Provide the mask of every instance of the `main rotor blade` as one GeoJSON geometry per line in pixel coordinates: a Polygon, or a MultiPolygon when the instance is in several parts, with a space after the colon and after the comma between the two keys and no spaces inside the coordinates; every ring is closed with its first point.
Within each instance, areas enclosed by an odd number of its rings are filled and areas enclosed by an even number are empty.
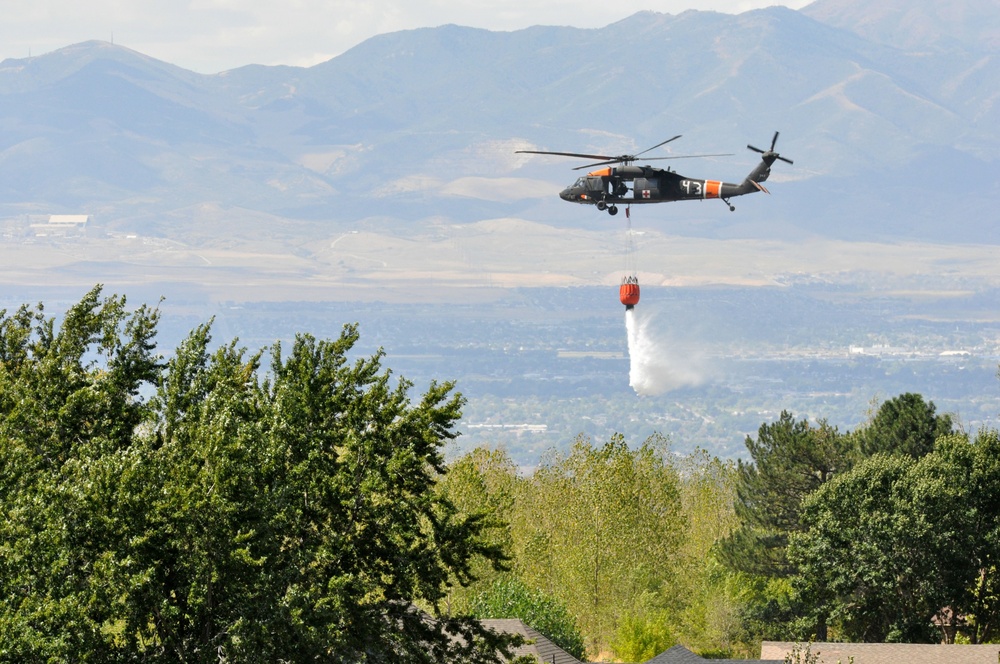
{"type": "Polygon", "coordinates": [[[574,166],[573,169],[575,171],[581,171],[586,168],[592,168],[595,166],[607,166],[611,164],[620,164],[625,162],[625,160],[616,158],[605,161],[600,161],[595,164],[585,164],[582,166],[574,166]]]}
{"type": "Polygon", "coordinates": [[[573,170],[578,170],[591,167],[597,165],[603,165],[613,163],[633,161],[640,155],[662,146],[681,137],[681,135],[677,135],[635,155],[620,155],[616,156],[552,151],[518,150],[514,153],[518,153],[564,156],[599,160],[601,163],[586,165],[573,170]]]}
{"type": "Polygon", "coordinates": [[[654,146],[636,154],[631,156],[633,160],[640,155],[662,146],[677,139],[681,137],[681,135],[677,135],[660,143],[654,146]]]}
{"type": "Polygon", "coordinates": [[[614,158],[609,160],[585,165],[573,168],[572,170],[582,170],[592,168],[598,166],[608,165],[622,163],[626,160],[618,158],[614,158]]]}
{"type": "Polygon", "coordinates": [[[573,157],[589,159],[608,160],[617,158],[609,155],[599,155],[576,153],[549,151],[518,150],[514,153],[538,154],[543,155],[552,155],[573,157]]]}
{"type": "MultiPolygon", "coordinates": [[[[692,158],[715,157],[728,156],[733,156],[733,153],[720,153],[718,154],[681,155],[673,156],[648,158],[640,160],[644,162],[648,161],[665,160],[692,158]]],[[[604,161],[573,168],[572,170],[581,170],[598,166],[615,164],[627,161],[632,161],[632,159],[627,160],[619,158],[607,161],[604,161]]]]}
{"type": "Polygon", "coordinates": [[[677,159],[694,158],[716,157],[727,156],[733,156],[735,153],[717,153],[715,154],[682,155],[659,157],[655,157],[643,159],[642,161],[667,160],[677,159]]]}

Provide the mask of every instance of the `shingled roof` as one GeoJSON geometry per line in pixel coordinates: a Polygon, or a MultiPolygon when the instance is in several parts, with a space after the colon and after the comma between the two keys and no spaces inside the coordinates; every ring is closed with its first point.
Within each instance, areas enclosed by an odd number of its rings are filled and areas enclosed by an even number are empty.
{"type": "MultiPolygon", "coordinates": [[[[996,664],[1000,661],[1000,644],[973,645],[915,644],[877,643],[839,643],[822,642],[811,644],[811,653],[818,653],[818,664],[847,664],[852,656],[855,664],[996,664]]],[[[777,658],[782,659],[796,644],[792,642],[771,642],[765,641],[762,645],[762,657],[777,658]]]]}
{"type": "MultiPolygon", "coordinates": [[[[714,659],[710,660],[703,658],[684,647],[680,645],[675,645],[666,651],[647,661],[643,664],[701,664],[707,662],[711,662],[711,664],[729,664],[734,663],[747,664],[747,660],[725,659],[714,659]]],[[[783,658],[775,660],[757,660],[758,664],[784,664],[783,658]]]]}
{"type": "Polygon", "coordinates": [[[525,655],[533,655],[541,662],[545,664],[582,664],[579,660],[560,648],[543,635],[518,619],[485,619],[480,621],[484,626],[496,632],[504,633],[519,634],[529,641],[529,644],[514,649],[514,657],[525,655]]]}
{"type": "Polygon", "coordinates": [[[676,645],[649,660],[644,664],[694,664],[704,662],[704,659],[681,645],[676,645]]]}

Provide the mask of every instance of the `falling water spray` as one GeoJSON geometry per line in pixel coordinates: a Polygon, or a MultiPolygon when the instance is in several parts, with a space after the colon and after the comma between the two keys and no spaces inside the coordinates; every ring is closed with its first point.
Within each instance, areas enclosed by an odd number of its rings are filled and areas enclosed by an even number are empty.
{"type": "Polygon", "coordinates": [[[644,396],[658,395],[680,388],[700,385],[706,380],[709,370],[705,355],[694,340],[671,336],[670,331],[662,325],[655,309],[645,308],[626,309],[625,316],[630,363],[629,384],[637,394],[644,396]]]}
{"type": "Polygon", "coordinates": [[[638,395],[658,395],[678,388],[697,385],[704,381],[705,371],[702,355],[691,343],[669,338],[667,331],[656,323],[658,318],[655,312],[649,313],[645,307],[638,309],[639,293],[636,251],[630,216],[626,208],[627,223],[625,247],[626,266],[620,289],[620,301],[625,307],[625,317],[630,363],[629,384],[638,395]]]}
{"type": "Polygon", "coordinates": [[[635,240],[631,222],[630,211],[627,207],[626,212],[625,253],[625,261],[624,274],[620,288],[620,301],[625,307],[625,315],[630,361],[630,385],[640,394],[644,393],[646,382],[643,369],[645,356],[648,355],[639,328],[635,306],[638,302],[640,293],[639,289],[635,240]]]}
{"type": "Polygon", "coordinates": [[[634,307],[627,307],[625,313],[625,320],[627,335],[630,364],[629,385],[640,395],[648,393],[644,367],[647,362],[647,349],[639,332],[639,325],[634,307]]]}

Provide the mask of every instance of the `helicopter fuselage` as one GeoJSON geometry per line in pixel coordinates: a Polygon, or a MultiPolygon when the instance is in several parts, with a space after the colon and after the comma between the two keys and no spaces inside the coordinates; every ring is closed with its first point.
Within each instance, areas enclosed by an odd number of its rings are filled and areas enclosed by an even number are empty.
{"type": "Polygon", "coordinates": [[[721,199],[725,201],[732,197],[763,190],[759,183],[765,181],[768,173],[764,171],[752,174],[757,178],[749,177],[742,183],[737,184],[714,180],[690,178],[671,170],[645,166],[625,165],[597,170],[579,178],[575,183],[565,188],[560,194],[561,199],[571,202],[597,205],[601,208],[618,204],[642,204],[686,200],[721,199]]]}
{"type": "MultiPolygon", "coordinates": [[[[794,162],[774,152],[779,133],[775,132],[768,150],[747,145],[747,149],[761,154],[761,160],[741,183],[737,184],[714,180],[688,178],[668,168],[664,169],[634,164],[639,156],[677,139],[680,135],[673,137],[637,154],[625,154],[616,156],[570,152],[519,150],[515,153],[553,155],[601,160],[575,170],[599,166],[607,166],[589,173],[562,191],[559,197],[570,202],[594,205],[612,215],[617,214],[619,202],[628,205],[688,200],[721,199],[733,212],[735,208],[729,198],[762,191],[769,194],[762,184],[768,178],[772,164],[779,159],[790,164],[794,162]]],[[[668,157],[648,157],[644,160],[684,158],[684,156],[668,157]]],[[[725,155],[686,155],[704,157],[725,155]]]]}

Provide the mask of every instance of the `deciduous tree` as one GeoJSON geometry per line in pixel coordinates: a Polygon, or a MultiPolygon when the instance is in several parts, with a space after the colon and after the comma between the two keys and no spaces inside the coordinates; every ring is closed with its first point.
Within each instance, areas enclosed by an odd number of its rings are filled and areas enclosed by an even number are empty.
{"type": "Polygon", "coordinates": [[[792,559],[799,565],[798,586],[816,612],[838,626],[847,640],[878,642],[886,641],[929,642],[933,637],[931,618],[938,609],[937,562],[923,552],[933,534],[933,525],[921,521],[912,503],[912,491],[906,477],[916,462],[911,457],[877,455],[862,462],[852,470],[820,489],[806,501],[804,520],[807,530],[793,539],[792,559]]]}
{"type": "MultiPolygon", "coordinates": [[[[523,489],[524,480],[518,476],[517,469],[510,457],[502,450],[478,448],[449,463],[447,472],[438,481],[437,490],[464,515],[480,520],[483,526],[482,537],[509,558],[513,549],[513,536],[509,522],[518,504],[518,495],[523,489]]],[[[476,581],[464,587],[457,583],[452,584],[447,601],[450,613],[461,613],[468,611],[474,598],[488,591],[506,573],[496,570],[490,561],[482,557],[471,560],[471,569],[476,581]]]]}
{"type": "Polygon", "coordinates": [[[115,503],[121,471],[129,465],[134,431],[148,417],[148,408],[136,395],[158,377],[159,360],[153,352],[157,311],[144,307],[128,313],[124,297],[101,298],[101,288],[95,288],[66,312],[58,329],[53,318],[46,318],[43,307],[21,307],[14,315],[0,312],[0,511],[0,656],[7,661],[113,661],[118,657],[107,631],[116,624],[120,588],[113,584],[122,561],[114,551],[122,536],[111,506],[115,503]]]}
{"type": "Polygon", "coordinates": [[[963,434],[939,438],[934,451],[917,459],[907,454],[877,454],[826,485],[806,500],[803,522],[807,529],[793,537],[790,556],[800,567],[794,583],[815,608],[837,625],[845,638],[862,641],[934,642],[953,637],[954,632],[934,625],[949,621],[951,629],[965,632],[974,643],[995,635],[999,589],[995,580],[1000,548],[1000,445],[995,431],[981,431],[972,443],[963,434]]]}
{"type": "Polygon", "coordinates": [[[601,446],[593,446],[588,439],[579,438],[567,454],[551,454],[533,475],[514,518],[516,568],[526,582],[563,600],[577,619],[594,653],[608,646],[616,631],[619,618],[645,593],[668,598],[677,555],[685,530],[676,470],[669,462],[665,442],[654,438],[631,450],[620,435],[601,446]]]}
{"type": "Polygon", "coordinates": [[[261,376],[262,353],[249,353],[233,342],[212,349],[210,324],[195,329],[165,366],[153,351],[157,312],[144,307],[127,313],[124,298],[102,298],[98,287],[68,311],[58,331],[39,306],[0,316],[0,502],[5,516],[0,527],[0,661],[168,661],[497,662],[513,639],[485,631],[473,617],[437,614],[449,583],[471,581],[471,561],[479,556],[502,568],[502,550],[484,537],[485,523],[478,515],[465,516],[434,487],[445,469],[440,450],[452,437],[462,400],[450,383],[432,384],[415,404],[410,401],[411,384],[382,369],[381,356],[348,360],[359,334],[352,325],[330,342],[299,334],[286,355],[278,344],[271,353],[268,377],[261,376]],[[154,384],[157,393],[147,401],[139,395],[154,384]]]}

